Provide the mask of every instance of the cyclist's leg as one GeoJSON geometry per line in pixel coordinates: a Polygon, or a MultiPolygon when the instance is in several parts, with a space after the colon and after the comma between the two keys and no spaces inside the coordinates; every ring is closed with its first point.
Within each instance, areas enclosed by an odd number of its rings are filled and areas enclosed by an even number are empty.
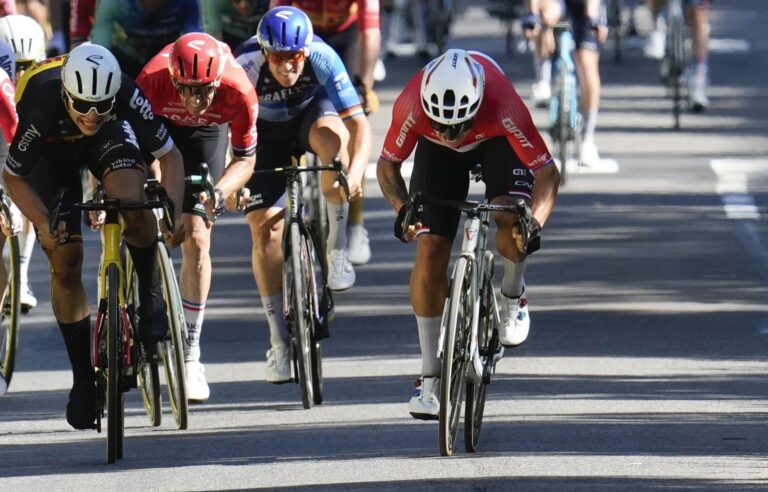
{"type": "MultiPolygon", "coordinates": [[[[525,284],[523,276],[527,265],[526,256],[517,249],[513,235],[513,231],[517,223],[517,217],[508,213],[495,212],[490,215],[498,227],[495,242],[504,270],[501,289],[505,301],[502,306],[505,310],[506,318],[500,330],[500,339],[504,345],[519,345],[527,338],[530,322],[524,288],[525,284]]],[[[533,175],[520,160],[506,139],[502,137],[498,137],[483,143],[483,178],[486,185],[486,198],[495,204],[512,205],[517,198],[524,198],[529,204],[533,185],[533,175]]]]}
{"type": "Polygon", "coordinates": [[[692,43],[692,63],[689,75],[689,94],[695,110],[705,109],[710,104],[707,96],[708,74],[709,36],[710,35],[709,20],[710,0],[690,0],[685,3],[687,20],[691,29],[692,43]]]}
{"type": "Polygon", "coordinates": [[[665,28],[662,15],[666,4],[666,0],[646,0],[646,4],[652,15],[652,29],[646,41],[644,48],[644,54],[648,57],[660,60],[664,55],[666,41],[665,34],[665,28]]]}
{"type": "MultiPolygon", "coordinates": [[[[65,220],[67,232],[62,243],[55,250],[45,251],[51,273],[51,298],[52,308],[64,340],[73,373],[73,383],[67,406],[67,421],[76,429],[92,429],[96,420],[94,375],[90,352],[90,311],[86,292],[81,278],[83,255],[80,214],[72,213],[65,220]]],[[[43,203],[50,206],[56,195],[59,187],[66,186],[68,191],[64,198],[65,203],[79,201],[82,193],[80,177],[77,164],[65,160],[67,155],[83,155],[76,151],[82,148],[78,145],[56,145],[46,150],[27,181],[43,203]]]]}
{"type": "Polygon", "coordinates": [[[575,46],[574,56],[579,83],[580,102],[579,101],[583,124],[581,139],[581,148],[580,163],[588,165],[596,165],[600,159],[594,140],[594,136],[600,100],[601,83],[599,69],[599,42],[588,21],[588,0],[567,0],[568,12],[572,20],[575,46]]]}
{"type": "MultiPolygon", "coordinates": [[[[329,227],[326,250],[328,259],[328,286],[334,290],[344,290],[355,284],[355,273],[349,257],[347,231],[349,205],[339,188],[334,186],[337,180],[335,173],[325,171],[321,176],[321,189],[326,198],[329,227]]],[[[349,141],[349,132],[327,97],[318,97],[305,112],[299,134],[299,142],[303,148],[310,147],[319,157],[322,164],[329,164],[334,158],[339,157],[344,167],[348,169],[349,161],[348,145],[349,141]]]]}
{"type": "MultiPolygon", "coordinates": [[[[247,186],[252,192],[245,212],[252,239],[252,270],[266,315],[270,334],[270,348],[267,353],[266,380],[273,383],[282,383],[290,380],[290,336],[284,316],[282,275],[283,263],[282,243],[284,222],[283,217],[286,181],[283,175],[269,174],[253,175],[247,186]]],[[[257,148],[257,169],[265,169],[284,166],[290,159],[290,143],[279,139],[280,131],[277,127],[284,128],[284,135],[290,135],[289,129],[290,123],[283,125],[273,125],[261,123],[259,127],[259,142],[257,148]]]]}
{"type": "MultiPolygon", "coordinates": [[[[139,282],[139,336],[147,349],[165,336],[167,329],[166,307],[162,295],[160,275],[156,260],[157,226],[155,216],[151,210],[121,211],[124,228],[123,236],[135,266],[139,282]]],[[[142,203],[147,200],[143,188],[146,179],[146,168],[139,148],[130,142],[136,139],[127,121],[117,120],[104,125],[92,140],[88,164],[91,171],[101,182],[108,197],[118,199],[123,203],[142,203]]]]}
{"type": "Polygon", "coordinates": [[[20,296],[23,307],[28,310],[37,306],[37,300],[29,283],[28,275],[30,262],[36,240],[33,224],[24,217],[21,231],[19,234],[20,258],[20,296]]]}
{"type": "Polygon", "coordinates": [[[561,18],[563,11],[561,0],[542,0],[539,5],[539,12],[534,13],[539,16],[541,23],[540,29],[534,40],[535,44],[533,56],[535,75],[536,80],[532,87],[534,104],[538,106],[548,103],[551,93],[552,64],[551,57],[555,50],[555,41],[553,35],[552,28],[561,18]]]}
{"type": "MultiPolygon", "coordinates": [[[[421,377],[409,405],[410,413],[419,418],[436,417],[440,408],[436,393],[439,386],[436,381],[441,371],[441,362],[437,355],[440,324],[448,288],[447,268],[450,260],[451,247],[459,222],[459,211],[425,205],[421,219],[424,229],[417,239],[417,252],[410,280],[410,300],[417,322],[422,360],[421,377]]],[[[460,200],[466,199],[469,183],[466,159],[470,157],[421,138],[416,149],[414,170],[410,183],[410,193],[420,191],[425,197],[460,200]]]]}

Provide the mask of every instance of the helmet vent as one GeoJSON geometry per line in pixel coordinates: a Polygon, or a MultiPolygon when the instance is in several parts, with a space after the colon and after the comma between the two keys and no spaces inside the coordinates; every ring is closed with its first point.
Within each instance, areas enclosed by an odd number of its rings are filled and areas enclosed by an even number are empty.
{"type": "Polygon", "coordinates": [[[198,76],[197,71],[198,59],[198,55],[194,54],[193,58],[192,71],[192,78],[197,80],[198,76]]]}
{"type": "Polygon", "coordinates": [[[110,70],[108,77],[106,85],[105,93],[108,94],[109,94],[113,76],[113,74],[110,70]]]}
{"type": "Polygon", "coordinates": [[[81,94],[83,93],[83,85],[80,73],[81,72],[77,71],[75,73],[77,81],[78,89],[78,93],[81,94]]]}
{"type": "Polygon", "coordinates": [[[210,57],[206,69],[206,78],[209,78],[211,73],[211,69],[213,61],[213,59],[214,58],[210,57]]]}
{"type": "Polygon", "coordinates": [[[298,45],[299,43],[299,39],[301,28],[300,26],[296,26],[296,30],[294,38],[293,45],[298,45]]]}
{"type": "Polygon", "coordinates": [[[281,27],[281,44],[284,46],[288,45],[288,43],[286,34],[286,24],[282,22],[281,27]]]}
{"type": "Polygon", "coordinates": [[[181,77],[185,77],[186,76],[184,68],[183,60],[182,60],[181,56],[177,56],[179,70],[181,77]]]}
{"type": "Polygon", "coordinates": [[[92,92],[92,96],[96,96],[97,94],[98,74],[96,67],[92,68],[92,77],[93,81],[91,91],[92,92]]]}

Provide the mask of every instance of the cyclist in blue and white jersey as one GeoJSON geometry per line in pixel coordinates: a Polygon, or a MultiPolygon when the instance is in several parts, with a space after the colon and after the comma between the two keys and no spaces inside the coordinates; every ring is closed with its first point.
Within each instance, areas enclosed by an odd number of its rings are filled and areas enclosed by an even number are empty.
{"type": "MultiPolygon", "coordinates": [[[[371,131],[359,98],[341,59],[333,49],[313,35],[312,25],[306,14],[297,8],[285,6],[272,9],[266,13],[260,22],[256,35],[238,48],[238,60],[254,85],[259,98],[258,135],[256,170],[289,166],[292,154],[312,150],[327,165],[337,156],[348,171],[350,197],[345,197],[338,185],[336,174],[327,172],[322,173],[321,188],[326,198],[329,221],[329,234],[327,239],[328,285],[332,290],[345,290],[355,283],[355,274],[349,257],[346,230],[348,215],[347,198],[354,198],[362,193],[361,184],[370,153],[371,131]]],[[[253,272],[267,314],[272,348],[267,353],[267,380],[275,384],[290,380],[290,361],[288,332],[283,317],[282,278],[282,238],[285,179],[284,175],[254,175],[248,185],[251,193],[245,212],[253,240],[253,272]]]]}

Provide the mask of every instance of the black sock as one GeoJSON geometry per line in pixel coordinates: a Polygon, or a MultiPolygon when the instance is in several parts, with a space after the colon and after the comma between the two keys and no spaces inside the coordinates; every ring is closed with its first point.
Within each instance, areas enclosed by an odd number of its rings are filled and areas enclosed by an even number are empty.
{"type": "Polygon", "coordinates": [[[160,273],[157,267],[157,238],[150,245],[143,247],[139,247],[126,242],[127,247],[131,255],[138,278],[140,299],[145,300],[152,294],[153,290],[159,290],[161,281],[160,273]]]}
{"type": "Polygon", "coordinates": [[[63,337],[71,364],[74,377],[76,378],[92,374],[93,370],[91,359],[90,315],[75,323],[58,323],[63,337]]]}

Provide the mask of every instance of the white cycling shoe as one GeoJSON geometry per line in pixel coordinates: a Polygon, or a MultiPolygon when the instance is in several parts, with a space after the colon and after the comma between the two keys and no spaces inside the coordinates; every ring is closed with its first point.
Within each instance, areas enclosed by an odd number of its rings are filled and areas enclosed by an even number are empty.
{"type": "Polygon", "coordinates": [[[409,412],[414,418],[424,420],[439,420],[439,408],[440,404],[438,396],[439,388],[439,377],[419,377],[415,383],[415,388],[409,403],[409,412]]]}
{"type": "Polygon", "coordinates": [[[266,352],[267,360],[265,372],[265,377],[266,381],[275,384],[281,384],[291,381],[291,356],[289,346],[273,346],[266,352]]]}
{"type": "Polygon", "coordinates": [[[187,361],[185,364],[185,385],[188,401],[194,403],[201,403],[207,401],[210,395],[210,390],[205,377],[205,368],[203,364],[198,361],[187,361]]]}
{"type": "Polygon", "coordinates": [[[528,311],[528,301],[524,294],[517,298],[510,298],[503,295],[502,306],[506,314],[504,322],[500,328],[499,333],[500,343],[506,347],[514,347],[520,345],[526,340],[529,333],[530,325],[530,319],[528,311]]]}
{"type": "Polygon", "coordinates": [[[350,260],[353,265],[362,265],[368,263],[371,257],[371,252],[370,243],[367,229],[361,224],[350,224],[348,230],[348,234],[349,256],[350,260]]]}
{"type": "Polygon", "coordinates": [[[353,286],[356,280],[354,268],[350,260],[348,251],[344,249],[333,249],[328,254],[327,260],[328,268],[328,285],[331,290],[338,291],[343,291],[353,286]]]}
{"type": "Polygon", "coordinates": [[[542,108],[548,106],[551,96],[551,84],[547,81],[541,80],[536,82],[531,86],[534,105],[536,107],[542,108]]]}

